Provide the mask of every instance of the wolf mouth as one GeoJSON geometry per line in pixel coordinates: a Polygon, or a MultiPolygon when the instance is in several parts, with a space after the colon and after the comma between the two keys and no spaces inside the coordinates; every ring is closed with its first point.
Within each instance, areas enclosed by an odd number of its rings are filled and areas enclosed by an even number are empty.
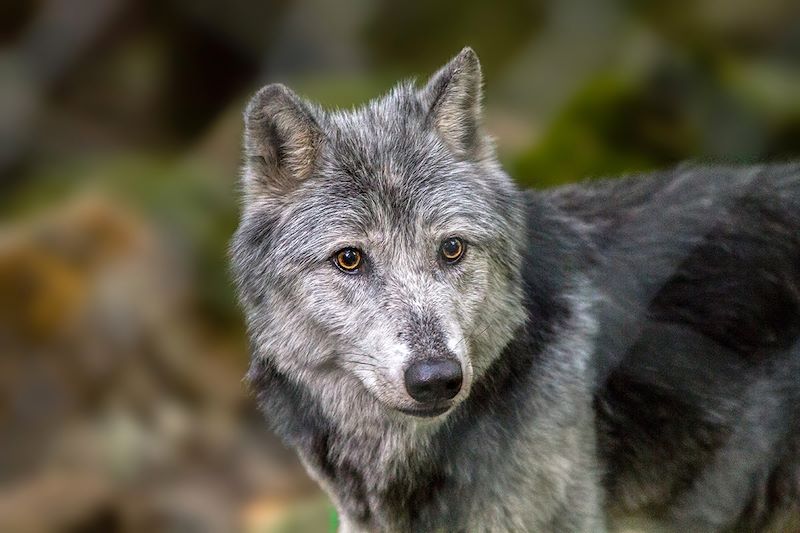
{"type": "Polygon", "coordinates": [[[448,405],[449,406],[436,407],[424,409],[411,409],[399,408],[398,411],[404,414],[417,417],[428,418],[432,418],[441,415],[448,411],[452,407],[448,405]]]}

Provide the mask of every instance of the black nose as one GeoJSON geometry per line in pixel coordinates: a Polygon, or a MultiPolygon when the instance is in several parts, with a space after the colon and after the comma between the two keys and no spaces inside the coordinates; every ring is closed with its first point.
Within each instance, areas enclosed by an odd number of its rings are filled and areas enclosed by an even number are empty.
{"type": "Polygon", "coordinates": [[[451,359],[428,359],[412,363],[405,371],[404,376],[406,389],[411,397],[419,402],[428,403],[438,400],[452,399],[459,391],[462,384],[462,372],[460,363],[451,359]]]}

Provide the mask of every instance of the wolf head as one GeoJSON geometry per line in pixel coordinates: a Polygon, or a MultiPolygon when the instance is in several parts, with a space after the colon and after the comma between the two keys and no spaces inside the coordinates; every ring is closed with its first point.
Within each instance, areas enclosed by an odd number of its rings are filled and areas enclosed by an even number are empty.
{"type": "Polygon", "coordinates": [[[481,126],[481,68],[476,54],[467,47],[420,88],[406,82],[364,107],[348,111],[326,111],[303,100],[282,85],[267,85],[254,96],[246,108],[243,181],[244,203],[241,223],[232,243],[232,259],[242,304],[246,311],[255,360],[265,359],[283,375],[323,401],[346,402],[345,398],[365,398],[388,416],[439,416],[468,396],[471,384],[491,363],[524,319],[520,275],[521,249],[524,233],[520,195],[495,160],[493,145],[481,126]]]}

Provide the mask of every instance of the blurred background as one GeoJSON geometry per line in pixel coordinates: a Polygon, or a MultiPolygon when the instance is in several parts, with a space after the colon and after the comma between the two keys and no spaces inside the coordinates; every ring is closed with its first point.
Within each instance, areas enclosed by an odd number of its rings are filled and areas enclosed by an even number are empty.
{"type": "Polygon", "coordinates": [[[281,81],[328,106],[350,107],[385,91],[400,77],[422,80],[467,44],[477,49],[485,70],[487,127],[497,137],[501,161],[525,186],[544,187],[589,177],[639,171],[687,160],[743,162],[789,159],[800,155],[800,3],[794,0],[650,0],[608,1],[549,0],[402,2],[394,0],[227,0],[21,0],[0,3],[0,531],[116,532],[327,531],[335,527],[335,514],[289,452],[268,431],[241,381],[247,365],[246,341],[226,267],[226,245],[238,219],[236,189],[242,108],[248,96],[266,82],[281,81]]]}

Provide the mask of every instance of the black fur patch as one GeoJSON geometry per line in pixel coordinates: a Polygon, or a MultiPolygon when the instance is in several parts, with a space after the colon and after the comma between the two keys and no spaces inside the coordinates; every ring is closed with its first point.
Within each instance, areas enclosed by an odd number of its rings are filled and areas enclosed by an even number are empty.
{"type": "Polygon", "coordinates": [[[273,430],[288,444],[298,447],[306,453],[308,459],[329,479],[346,488],[350,516],[365,524],[369,523],[371,516],[365,481],[357,466],[352,464],[345,458],[332,456],[331,448],[333,440],[337,438],[336,430],[323,415],[319,407],[302,387],[293,384],[284,376],[280,374],[270,362],[260,358],[253,360],[248,375],[248,381],[256,393],[260,406],[273,430]]]}
{"type": "Polygon", "coordinates": [[[760,198],[743,198],[736,206],[729,220],[713,229],[699,246],[695,247],[651,302],[649,311],[652,319],[685,324],[706,335],[727,348],[749,357],[763,355],[777,349],[789,349],[800,335],[800,230],[798,214],[775,209],[760,198]]]}
{"type": "Polygon", "coordinates": [[[657,507],[654,511],[663,511],[674,498],[690,487],[696,475],[710,459],[715,451],[725,442],[731,430],[712,419],[699,407],[674,395],[670,390],[639,381],[618,371],[610,377],[606,387],[596,399],[599,426],[598,431],[599,446],[605,458],[605,485],[612,500],[620,499],[624,491],[639,490],[643,495],[643,503],[657,507]]]}

